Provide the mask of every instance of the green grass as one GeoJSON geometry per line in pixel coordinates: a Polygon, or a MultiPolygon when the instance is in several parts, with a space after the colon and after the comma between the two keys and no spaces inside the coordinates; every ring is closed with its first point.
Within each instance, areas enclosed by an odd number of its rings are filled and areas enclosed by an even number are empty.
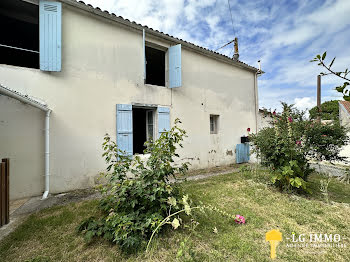
{"type": "MultiPolygon", "coordinates": [[[[344,184],[346,183],[341,182],[334,178],[332,178],[328,188],[330,201],[338,202],[343,203],[350,203],[350,185],[344,184]]],[[[327,179],[327,178],[320,174],[315,173],[310,176],[309,181],[309,185],[313,193],[312,193],[311,197],[321,200],[323,199],[323,197],[319,189],[320,183],[319,181],[322,179],[327,179]]]]}
{"type": "MultiPolygon", "coordinates": [[[[185,250],[189,261],[270,261],[269,255],[270,245],[265,240],[265,233],[272,229],[279,229],[283,234],[284,240],[277,248],[277,261],[350,261],[350,232],[349,228],[350,216],[350,209],[348,205],[339,203],[328,205],[322,201],[322,197],[318,188],[320,176],[315,174],[310,177],[313,194],[309,196],[292,195],[280,192],[271,186],[266,171],[260,170],[252,171],[248,168],[239,172],[203,180],[182,183],[185,191],[196,202],[201,202],[215,206],[231,214],[240,214],[245,216],[247,223],[243,225],[237,225],[230,219],[213,212],[199,213],[195,215],[199,225],[191,235],[189,229],[169,230],[154,240],[150,254],[140,253],[129,256],[124,255],[119,252],[118,247],[101,240],[97,240],[89,244],[85,243],[81,235],[77,234],[75,229],[82,220],[98,212],[97,207],[97,201],[88,201],[47,209],[32,215],[19,227],[0,243],[0,255],[1,261],[99,261],[176,261],[176,255],[179,249],[181,241],[188,238],[185,250]],[[288,248],[286,237],[292,233],[301,234],[318,233],[339,234],[347,239],[341,241],[349,247],[343,249],[331,248],[324,249],[302,248],[288,248]],[[218,230],[217,235],[212,231],[215,226],[218,230]]],[[[349,185],[342,184],[336,181],[332,181],[329,188],[331,201],[350,203],[349,185]]]]}

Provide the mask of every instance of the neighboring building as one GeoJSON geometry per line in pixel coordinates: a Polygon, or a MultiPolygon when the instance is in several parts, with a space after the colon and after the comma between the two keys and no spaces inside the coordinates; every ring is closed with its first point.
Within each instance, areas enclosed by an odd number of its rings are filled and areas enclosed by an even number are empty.
{"type": "Polygon", "coordinates": [[[349,126],[350,120],[350,102],[348,101],[339,101],[339,120],[341,125],[345,126],[349,126]]]}
{"type": "MultiPolygon", "coordinates": [[[[348,101],[339,101],[339,120],[341,125],[349,128],[350,126],[350,102],[348,101]]],[[[350,145],[345,145],[342,149],[340,153],[340,155],[347,158],[347,161],[350,161],[350,145]]],[[[341,163],[347,165],[350,163],[350,162],[348,163],[341,163]]],[[[350,136],[350,133],[348,133],[348,136],[350,136]]]]}
{"type": "Polygon", "coordinates": [[[258,130],[261,130],[267,127],[272,127],[273,116],[271,112],[267,111],[268,110],[259,109],[258,120],[258,130]]]}
{"type": "Polygon", "coordinates": [[[189,161],[193,169],[210,167],[235,163],[235,148],[249,126],[254,133],[258,128],[258,94],[257,79],[259,70],[242,62],[157,31],[85,4],[71,0],[49,1],[21,0],[2,0],[0,4],[0,16],[2,27],[0,50],[0,157],[9,157],[11,161],[10,199],[42,194],[46,180],[45,190],[54,193],[93,186],[98,173],[106,169],[101,146],[104,134],[108,133],[116,140],[119,147],[131,154],[141,154],[147,137],[157,137],[164,129],[168,131],[175,118],[180,118],[188,136],[184,142],[184,148],[179,151],[182,161],[189,161]]]}

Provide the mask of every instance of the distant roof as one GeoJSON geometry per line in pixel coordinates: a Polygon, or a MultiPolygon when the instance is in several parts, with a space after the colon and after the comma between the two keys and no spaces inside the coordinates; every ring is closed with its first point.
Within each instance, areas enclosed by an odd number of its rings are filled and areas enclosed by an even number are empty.
{"type": "Polygon", "coordinates": [[[345,110],[346,110],[349,115],[350,113],[350,101],[339,101],[339,104],[341,104],[345,110]]]}
{"type": "MultiPolygon", "coordinates": [[[[259,72],[259,69],[249,65],[243,62],[232,58],[209,49],[196,45],[193,43],[178,38],[162,32],[129,20],[117,15],[113,13],[109,13],[107,10],[103,11],[98,7],[94,7],[90,4],[86,4],[82,1],[70,0],[59,0],[64,3],[103,17],[114,21],[127,26],[140,30],[145,30],[145,32],[150,34],[154,36],[160,37],[169,41],[177,43],[192,49],[201,53],[205,55],[209,55],[211,56],[233,64],[239,67],[255,72],[259,72]]],[[[264,73],[262,70],[260,73],[264,73]]]]}

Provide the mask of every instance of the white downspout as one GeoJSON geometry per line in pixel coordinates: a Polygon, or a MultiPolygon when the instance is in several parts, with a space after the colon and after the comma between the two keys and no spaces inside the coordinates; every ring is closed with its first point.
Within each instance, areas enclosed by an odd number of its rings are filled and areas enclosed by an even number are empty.
{"type": "Polygon", "coordinates": [[[259,130],[258,129],[258,116],[259,112],[258,97],[258,91],[257,82],[258,72],[257,72],[253,75],[255,76],[254,83],[255,100],[255,126],[256,132],[257,134],[259,130]]]}
{"type": "Polygon", "coordinates": [[[45,191],[42,197],[42,200],[46,199],[48,197],[50,186],[49,176],[50,176],[49,172],[50,168],[49,164],[50,156],[50,134],[49,130],[50,132],[49,126],[50,128],[50,116],[51,110],[47,110],[49,111],[46,111],[45,122],[45,191]]]}

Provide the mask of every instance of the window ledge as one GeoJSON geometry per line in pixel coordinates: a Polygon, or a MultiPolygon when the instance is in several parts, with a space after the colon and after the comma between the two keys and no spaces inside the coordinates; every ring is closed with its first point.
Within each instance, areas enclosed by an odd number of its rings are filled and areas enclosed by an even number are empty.
{"type": "Polygon", "coordinates": [[[150,87],[163,88],[167,88],[167,86],[162,86],[150,84],[143,84],[146,86],[150,87]]]}
{"type": "Polygon", "coordinates": [[[12,65],[4,64],[0,64],[0,67],[8,68],[21,69],[25,70],[38,71],[42,71],[38,68],[35,68],[27,67],[12,65]]]}

